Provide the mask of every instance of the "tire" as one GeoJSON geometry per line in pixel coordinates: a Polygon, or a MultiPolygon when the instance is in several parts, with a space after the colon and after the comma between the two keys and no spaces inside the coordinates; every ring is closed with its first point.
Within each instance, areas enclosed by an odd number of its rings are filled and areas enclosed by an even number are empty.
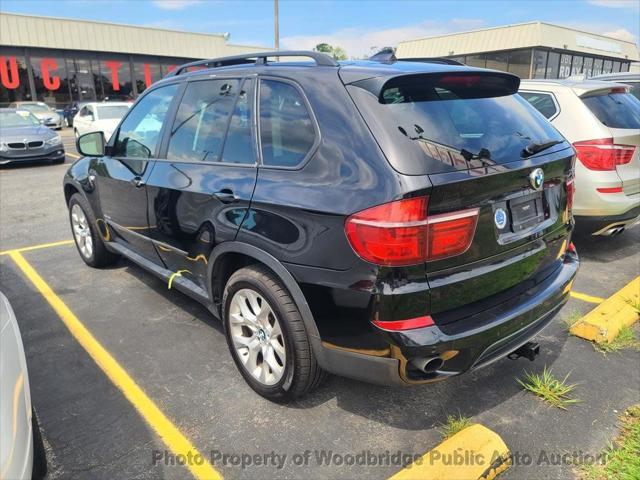
{"type": "Polygon", "coordinates": [[[46,453],[36,413],[34,409],[32,409],[32,430],[33,452],[32,480],[38,480],[42,479],[46,476],[47,470],[47,464],[46,453]]]}
{"type": "Polygon", "coordinates": [[[66,158],[64,157],[62,157],[62,158],[54,160],[52,160],[52,164],[62,164],[64,163],[66,158]]]}
{"type": "Polygon", "coordinates": [[[77,193],[71,196],[68,206],[69,208],[69,218],[72,232],[76,246],[81,257],[86,264],[95,268],[101,268],[111,265],[117,261],[119,256],[107,250],[104,243],[102,235],[97,227],[97,222],[94,213],[85,198],[81,194],[77,193]]]}
{"type": "Polygon", "coordinates": [[[237,270],[228,280],[223,295],[223,320],[226,338],[231,354],[238,369],[251,388],[266,399],[280,403],[287,402],[302,396],[320,385],[326,374],[316,362],[300,311],[284,286],[271,271],[261,266],[254,265],[237,270]],[[249,320],[254,314],[255,323],[249,320]],[[246,310],[240,309],[243,303],[246,310]],[[258,314],[254,311],[257,304],[258,314]],[[277,363],[273,369],[274,359],[277,363]]]}

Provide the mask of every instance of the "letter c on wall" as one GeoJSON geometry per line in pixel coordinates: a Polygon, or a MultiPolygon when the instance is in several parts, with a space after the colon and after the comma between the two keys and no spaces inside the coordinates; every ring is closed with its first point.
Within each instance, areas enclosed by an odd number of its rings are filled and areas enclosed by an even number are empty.
{"type": "Polygon", "coordinates": [[[49,90],[55,90],[59,89],[60,85],[60,78],[57,76],[51,76],[50,70],[57,70],[58,66],[56,60],[52,58],[43,58],[40,65],[41,69],[44,87],[49,90]]]}

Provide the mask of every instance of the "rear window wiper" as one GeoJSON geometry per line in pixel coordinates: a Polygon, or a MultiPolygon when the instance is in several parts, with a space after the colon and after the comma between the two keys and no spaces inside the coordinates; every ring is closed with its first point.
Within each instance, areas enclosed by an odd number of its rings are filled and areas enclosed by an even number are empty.
{"type": "Polygon", "coordinates": [[[526,157],[531,156],[558,144],[563,143],[563,140],[552,140],[544,142],[537,143],[535,142],[531,143],[524,148],[521,153],[521,157],[526,157]]]}

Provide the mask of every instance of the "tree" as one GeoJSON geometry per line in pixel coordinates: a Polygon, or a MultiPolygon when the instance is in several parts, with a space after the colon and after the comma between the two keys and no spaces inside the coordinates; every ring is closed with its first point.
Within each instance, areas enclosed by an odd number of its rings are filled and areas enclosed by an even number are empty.
{"type": "Polygon", "coordinates": [[[325,53],[331,56],[336,60],[346,60],[348,57],[344,49],[338,46],[334,47],[332,45],[325,43],[321,43],[316,45],[314,49],[315,51],[325,53]]]}

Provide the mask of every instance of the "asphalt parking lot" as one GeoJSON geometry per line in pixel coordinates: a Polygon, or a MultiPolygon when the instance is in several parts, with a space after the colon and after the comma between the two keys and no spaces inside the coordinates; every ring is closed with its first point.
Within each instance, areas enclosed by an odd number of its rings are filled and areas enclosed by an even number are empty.
{"type": "MultiPolygon", "coordinates": [[[[587,342],[569,335],[563,320],[590,311],[595,304],[573,297],[554,322],[537,338],[542,350],[536,361],[503,359],[484,369],[443,383],[407,388],[384,388],[332,376],[317,392],[290,405],[275,405],[254,394],[233,365],[220,326],[204,308],[124,259],[103,272],[86,267],[70,242],[26,251],[22,255],[80,321],[175,426],[226,478],[350,478],[385,479],[400,469],[400,465],[340,465],[327,461],[323,454],[343,456],[360,452],[422,454],[441,442],[440,426],[447,415],[462,414],[500,434],[512,452],[531,456],[531,463],[517,461],[501,478],[574,478],[571,465],[540,462],[541,452],[560,453],[579,451],[597,455],[616,434],[616,415],[640,400],[640,353],[631,350],[604,355],[587,342]],[[525,371],[541,371],[545,365],[561,378],[568,374],[580,402],[565,411],[551,408],[520,388],[516,380],[525,371]],[[221,454],[252,454],[252,465],[234,465],[236,456],[223,465],[221,454]],[[310,450],[308,460],[296,465],[295,458],[310,450]]],[[[20,325],[27,355],[33,402],[39,415],[49,459],[49,478],[187,478],[189,470],[173,461],[165,442],[81,345],[8,254],[0,256],[0,288],[11,301],[20,325]]],[[[34,164],[0,169],[0,250],[5,251],[72,239],[61,188],[65,165],[34,164]]],[[[574,238],[582,263],[574,290],[589,296],[608,297],[637,276],[640,270],[640,226],[614,238],[574,238]]],[[[69,164],[75,152],[71,130],[62,131],[69,164]]]]}

